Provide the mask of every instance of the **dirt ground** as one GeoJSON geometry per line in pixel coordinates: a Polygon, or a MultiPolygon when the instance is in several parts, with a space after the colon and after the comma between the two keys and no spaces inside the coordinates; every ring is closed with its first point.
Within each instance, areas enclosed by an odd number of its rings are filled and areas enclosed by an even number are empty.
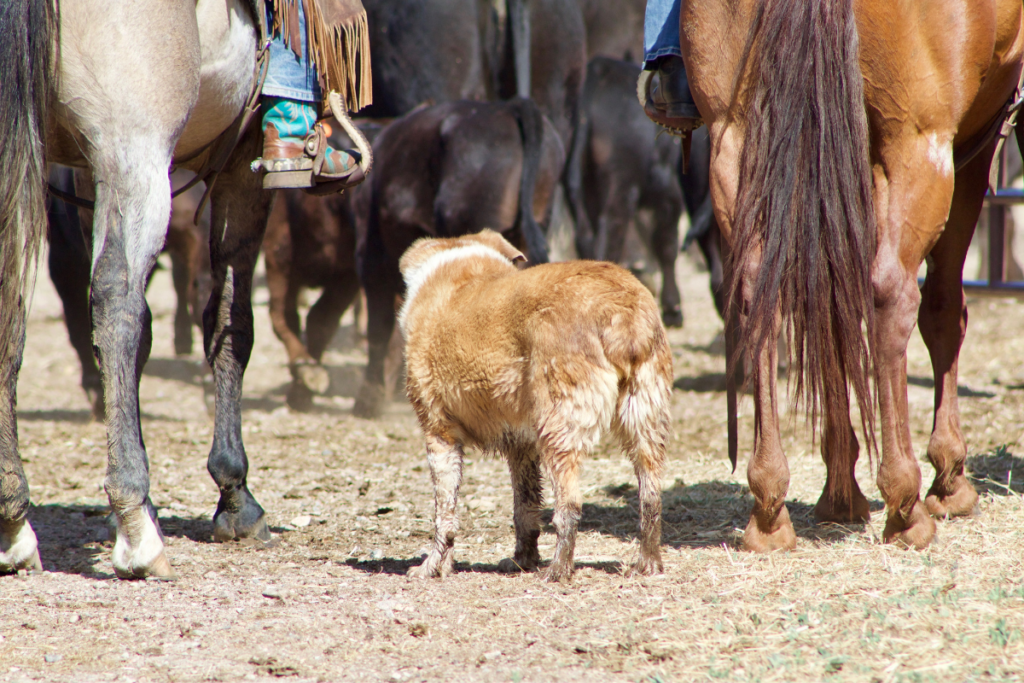
{"type": "MultiPolygon", "coordinates": [[[[143,427],[152,465],[152,489],[178,582],[120,582],[112,574],[103,489],[105,428],[91,421],[56,296],[44,272],[36,287],[19,395],[20,437],[34,505],[31,514],[46,572],[0,579],[0,681],[215,681],[289,679],[300,681],[690,681],[694,680],[985,681],[1024,679],[1024,462],[1022,454],[1024,304],[1002,299],[972,299],[970,327],[961,364],[960,401],[973,474],[983,494],[978,518],[939,522],[939,541],[923,553],[880,545],[885,513],[867,461],[860,463],[859,480],[875,511],[871,524],[862,527],[814,526],[810,514],[825,477],[801,416],[787,415],[784,440],[793,473],[788,505],[800,538],[796,552],[757,557],[736,550],[751,504],[744,473],[752,431],[752,405],[741,403],[741,465],[734,475],[727,462],[723,361],[716,338],[722,329],[707,292],[707,276],[682,258],[678,273],[684,289],[686,328],[670,333],[676,358],[673,433],[664,485],[664,575],[646,579],[626,578],[625,569],[636,555],[636,487],[631,468],[616,450],[605,446],[584,466],[584,518],[577,548],[577,573],[572,585],[545,585],[536,575],[502,576],[496,565],[513,550],[510,489],[504,464],[471,453],[465,470],[456,574],[442,581],[411,581],[404,572],[418,562],[432,530],[432,492],[418,429],[408,405],[396,401],[380,421],[357,420],[350,411],[365,356],[348,319],[327,356],[333,388],[308,415],[291,413],[282,403],[289,378],[284,350],[271,333],[265,288],[256,290],[257,342],[245,381],[244,435],[250,460],[250,488],[266,510],[274,536],[270,543],[212,544],[210,519],[218,494],[204,467],[213,423],[206,413],[201,355],[175,359],[170,337],[173,298],[168,270],[157,272],[150,291],[156,341],[142,384],[143,427]]],[[[915,334],[909,360],[913,445],[922,458],[931,424],[932,376],[924,347],[915,334]]],[[[550,559],[554,538],[549,524],[541,538],[541,556],[550,559]]],[[[925,488],[933,470],[923,461],[925,488]]]]}

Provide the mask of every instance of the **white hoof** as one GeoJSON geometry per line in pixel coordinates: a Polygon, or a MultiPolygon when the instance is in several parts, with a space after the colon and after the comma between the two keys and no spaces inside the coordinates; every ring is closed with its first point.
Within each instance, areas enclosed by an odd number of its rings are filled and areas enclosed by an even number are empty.
{"type": "Polygon", "coordinates": [[[130,510],[116,516],[117,526],[117,536],[112,556],[115,574],[121,579],[141,579],[149,577],[171,580],[177,578],[164,552],[164,546],[158,529],[144,507],[138,507],[130,510]]]}
{"type": "Polygon", "coordinates": [[[36,537],[27,519],[5,525],[0,524],[0,573],[14,573],[21,569],[41,571],[42,567],[38,553],[36,537]]]}

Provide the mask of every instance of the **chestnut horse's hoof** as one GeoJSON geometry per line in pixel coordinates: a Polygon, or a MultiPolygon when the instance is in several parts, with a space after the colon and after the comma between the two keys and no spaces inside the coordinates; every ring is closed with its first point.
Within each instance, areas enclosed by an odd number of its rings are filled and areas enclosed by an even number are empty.
{"type": "Polygon", "coordinates": [[[743,536],[742,549],[757,553],[765,553],[783,550],[793,550],[796,546],[796,534],[790,519],[787,509],[783,504],[772,525],[763,523],[756,512],[752,514],[743,536]]]}
{"type": "Polygon", "coordinates": [[[914,505],[909,515],[905,517],[898,512],[890,511],[883,534],[883,540],[887,543],[893,543],[908,548],[923,549],[931,543],[936,533],[936,523],[919,500],[914,505]]]}
{"type": "Polygon", "coordinates": [[[930,514],[938,518],[972,515],[978,514],[978,492],[962,473],[954,479],[953,484],[948,491],[938,486],[938,479],[931,487],[925,500],[925,505],[930,514]]]}

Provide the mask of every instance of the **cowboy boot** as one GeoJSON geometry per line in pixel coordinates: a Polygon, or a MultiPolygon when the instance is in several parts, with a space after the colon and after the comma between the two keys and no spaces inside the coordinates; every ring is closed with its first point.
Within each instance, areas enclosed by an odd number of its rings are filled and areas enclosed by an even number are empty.
{"type": "Polygon", "coordinates": [[[687,131],[700,127],[703,122],[690,90],[686,71],[681,56],[669,55],[660,58],[654,63],[656,80],[649,75],[641,75],[642,81],[646,79],[650,84],[644,103],[645,113],[655,122],[669,129],[687,131]]]}
{"type": "Polygon", "coordinates": [[[311,103],[269,96],[263,104],[264,149],[258,164],[265,170],[263,189],[301,188],[316,194],[337,192],[362,182],[364,175],[360,165],[358,152],[332,149],[328,143],[330,129],[323,123],[316,120],[315,108],[311,103]]]}

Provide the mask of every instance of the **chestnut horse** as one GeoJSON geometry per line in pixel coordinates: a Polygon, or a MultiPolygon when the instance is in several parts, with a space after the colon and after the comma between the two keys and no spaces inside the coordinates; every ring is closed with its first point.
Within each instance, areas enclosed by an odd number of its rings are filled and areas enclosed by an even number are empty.
{"type": "Polygon", "coordinates": [[[877,0],[709,0],[684,3],[680,19],[682,48],[694,96],[712,136],[712,189],[716,214],[732,250],[732,300],[754,370],[755,438],[747,475],[755,502],[743,544],[754,552],[793,548],[797,539],[784,502],[790,476],[780,440],[776,383],[777,335],[789,336],[796,395],[819,430],[828,479],[814,513],[821,520],[864,521],[870,513],[853,474],[860,446],[850,420],[850,386],[854,391],[868,451],[874,448],[874,392],[878,397],[881,452],[877,481],[888,511],[884,540],[921,548],[935,535],[934,517],[971,513],[979,497],[963,472],[966,450],[957,405],[957,359],[968,321],[960,271],[985,194],[995,141],[990,135],[1003,122],[1019,82],[1024,37],[1020,0],[936,0],[932,2],[877,0]],[[935,379],[934,427],[926,452],[937,473],[923,503],[920,498],[921,472],[912,449],[907,392],[906,347],[916,319],[930,353],[935,379]],[[916,280],[920,264],[928,257],[928,273],[923,289],[916,280]]]}

